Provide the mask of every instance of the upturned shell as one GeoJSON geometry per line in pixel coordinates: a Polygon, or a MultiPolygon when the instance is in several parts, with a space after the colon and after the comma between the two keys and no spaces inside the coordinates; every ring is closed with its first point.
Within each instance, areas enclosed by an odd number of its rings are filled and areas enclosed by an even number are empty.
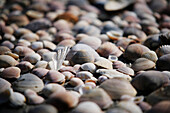
{"type": "Polygon", "coordinates": [[[125,66],[126,67],[121,67],[116,70],[118,71],[125,74],[132,76],[134,76],[134,70],[130,68],[125,66]]]}
{"type": "Polygon", "coordinates": [[[30,71],[34,66],[30,63],[31,62],[26,61],[23,61],[18,64],[16,66],[20,68],[22,74],[23,73],[30,71]]]}
{"type": "Polygon", "coordinates": [[[25,74],[21,75],[21,77],[14,82],[13,85],[14,90],[18,91],[23,92],[27,89],[30,89],[36,92],[38,92],[42,90],[44,86],[44,84],[42,80],[35,75],[30,73],[25,74]]]}
{"type": "Polygon", "coordinates": [[[159,70],[164,71],[170,71],[170,54],[167,54],[162,56],[157,60],[156,64],[156,68],[159,70]]]}
{"type": "Polygon", "coordinates": [[[169,54],[170,54],[170,45],[164,45],[160,47],[156,50],[156,52],[159,58],[160,57],[164,55],[169,54]]]}
{"type": "Polygon", "coordinates": [[[90,62],[94,62],[94,56],[85,50],[79,50],[81,51],[77,51],[77,53],[71,58],[70,63],[73,65],[77,64],[81,64],[90,62]]]}
{"type": "Polygon", "coordinates": [[[88,93],[83,94],[80,98],[80,102],[86,101],[90,101],[94,102],[99,105],[101,109],[106,109],[107,108],[113,103],[110,97],[104,90],[100,88],[98,88],[90,90],[88,93]]]}
{"type": "Polygon", "coordinates": [[[101,67],[107,69],[113,69],[112,64],[112,62],[105,58],[101,57],[97,58],[96,58],[94,63],[97,67],[101,67]]]}
{"type": "Polygon", "coordinates": [[[112,78],[114,79],[110,79],[103,82],[100,86],[100,88],[102,88],[110,95],[112,99],[120,99],[121,96],[127,94],[125,95],[135,96],[137,93],[135,89],[133,87],[127,80],[120,78],[112,78]]]}
{"type": "Polygon", "coordinates": [[[23,106],[25,104],[26,100],[25,96],[22,94],[17,92],[13,92],[11,96],[10,97],[9,101],[10,101],[11,106],[16,107],[23,106]]]}
{"type": "Polygon", "coordinates": [[[143,54],[144,53],[148,52],[149,51],[150,51],[148,47],[147,49],[147,47],[140,44],[132,44],[128,46],[125,51],[123,55],[125,55],[123,56],[129,60],[135,61],[136,59],[140,58],[143,54]]]}
{"type": "Polygon", "coordinates": [[[145,58],[139,58],[133,63],[131,68],[135,71],[139,71],[146,70],[154,68],[155,64],[154,62],[145,58]]]}
{"type": "Polygon", "coordinates": [[[45,76],[45,80],[46,82],[57,83],[61,83],[65,82],[65,76],[61,73],[57,71],[53,70],[52,70],[48,71],[48,72],[45,76]]]}
{"type": "Polygon", "coordinates": [[[0,68],[7,68],[5,67],[15,66],[17,63],[17,61],[12,57],[8,55],[0,55],[0,68]]]}
{"type": "Polygon", "coordinates": [[[91,71],[89,72],[94,73],[96,69],[96,66],[92,63],[85,63],[81,65],[81,69],[85,71],[91,71]]]}
{"type": "Polygon", "coordinates": [[[163,73],[158,71],[145,71],[147,72],[143,72],[136,76],[132,81],[132,85],[138,90],[145,93],[149,93],[159,88],[169,82],[169,79],[166,74],[163,73]]]}
{"type": "Polygon", "coordinates": [[[99,106],[95,103],[90,101],[84,101],[86,102],[81,102],[78,106],[71,111],[71,113],[103,113],[99,106]]]}
{"type": "Polygon", "coordinates": [[[110,54],[114,55],[118,57],[122,54],[122,50],[121,52],[118,47],[114,44],[110,42],[104,42],[97,50],[97,51],[100,55],[104,57],[108,57],[110,54]]]}
{"type": "Polygon", "coordinates": [[[11,84],[9,82],[2,78],[0,78],[0,88],[1,86],[0,91],[0,104],[4,103],[8,101],[13,91],[12,90],[10,87],[11,87],[11,84]]]}
{"type": "Polygon", "coordinates": [[[67,111],[72,108],[74,107],[78,104],[79,98],[71,93],[69,92],[56,92],[58,93],[54,93],[51,95],[50,96],[46,101],[47,104],[51,104],[55,106],[59,111],[67,111]]]}
{"type": "Polygon", "coordinates": [[[29,109],[28,113],[58,113],[58,110],[53,106],[49,104],[43,104],[41,105],[36,106],[33,108],[29,109]]]}
{"type": "Polygon", "coordinates": [[[76,72],[76,77],[80,78],[81,80],[85,80],[89,79],[93,77],[93,74],[87,71],[81,71],[77,73],[76,72]]]}
{"type": "Polygon", "coordinates": [[[42,91],[43,95],[46,95],[44,96],[49,97],[52,93],[57,92],[65,92],[66,91],[64,87],[58,84],[54,83],[50,83],[48,84],[44,87],[42,91]]]}
{"type": "Polygon", "coordinates": [[[17,46],[14,50],[14,52],[20,56],[26,56],[26,55],[35,53],[32,49],[24,46],[17,46]]]}
{"type": "Polygon", "coordinates": [[[5,69],[2,71],[2,73],[1,77],[9,79],[8,78],[10,79],[11,78],[19,78],[20,76],[20,72],[21,72],[20,68],[16,67],[9,67],[5,69]]]}

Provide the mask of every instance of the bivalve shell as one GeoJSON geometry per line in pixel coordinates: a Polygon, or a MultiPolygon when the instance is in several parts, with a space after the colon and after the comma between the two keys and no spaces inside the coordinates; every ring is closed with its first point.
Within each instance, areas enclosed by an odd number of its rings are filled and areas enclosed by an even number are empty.
{"type": "Polygon", "coordinates": [[[76,77],[80,78],[81,80],[85,80],[89,79],[93,77],[93,74],[87,71],[81,71],[77,73],[76,72],[76,77]]]}
{"type": "Polygon", "coordinates": [[[9,101],[10,101],[11,106],[15,107],[19,107],[24,105],[26,101],[26,99],[24,95],[18,92],[13,92],[11,96],[10,97],[9,101]]]}
{"type": "Polygon", "coordinates": [[[99,67],[101,67],[107,69],[113,69],[112,64],[113,63],[109,60],[105,58],[101,57],[97,58],[96,57],[94,64],[99,67]]]}
{"type": "Polygon", "coordinates": [[[2,71],[1,77],[9,79],[12,78],[19,78],[20,76],[20,72],[21,72],[20,68],[16,67],[9,67],[5,69],[2,71]]]}
{"type": "Polygon", "coordinates": [[[96,66],[92,63],[85,63],[81,65],[81,69],[85,71],[91,71],[89,72],[94,73],[96,69],[96,66]]]}
{"type": "Polygon", "coordinates": [[[8,55],[0,55],[0,68],[4,68],[12,66],[15,66],[18,62],[12,57],[8,55]]]}
{"type": "Polygon", "coordinates": [[[170,54],[167,54],[162,56],[157,60],[156,64],[156,68],[161,71],[170,71],[170,54]]]}

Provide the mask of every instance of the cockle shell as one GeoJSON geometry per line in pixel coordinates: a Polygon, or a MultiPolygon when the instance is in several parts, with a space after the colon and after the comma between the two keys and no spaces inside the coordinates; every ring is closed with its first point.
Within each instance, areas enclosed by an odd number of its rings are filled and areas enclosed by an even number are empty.
{"type": "Polygon", "coordinates": [[[81,71],[77,73],[76,72],[76,77],[80,78],[82,80],[86,80],[91,78],[92,76],[93,78],[93,74],[87,71],[81,71]]]}
{"type": "Polygon", "coordinates": [[[97,67],[101,67],[107,69],[113,69],[112,64],[113,63],[109,60],[103,57],[99,57],[97,58],[96,58],[94,63],[97,67]]]}
{"type": "Polygon", "coordinates": [[[156,52],[158,56],[159,57],[160,57],[166,54],[170,54],[170,45],[162,45],[164,46],[160,46],[157,50],[156,48],[156,52]]]}

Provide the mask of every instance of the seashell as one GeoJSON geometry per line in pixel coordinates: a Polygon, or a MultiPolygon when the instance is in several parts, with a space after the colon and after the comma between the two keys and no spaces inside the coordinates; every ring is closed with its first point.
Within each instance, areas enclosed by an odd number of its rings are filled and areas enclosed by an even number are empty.
{"type": "Polygon", "coordinates": [[[117,106],[118,106],[130,112],[131,113],[142,113],[142,109],[141,111],[140,107],[138,107],[135,103],[127,101],[122,101],[120,102],[119,102],[117,106]]]}
{"type": "Polygon", "coordinates": [[[99,57],[98,53],[93,49],[89,46],[85,44],[76,44],[76,45],[72,47],[68,54],[66,59],[69,60],[79,51],[84,50],[82,51],[86,51],[90,54],[94,56],[94,58],[95,58],[99,57]]]}
{"type": "Polygon", "coordinates": [[[3,46],[5,46],[9,48],[10,49],[14,49],[14,44],[11,42],[7,40],[8,41],[4,41],[0,44],[3,46]]]}
{"type": "Polygon", "coordinates": [[[16,39],[13,35],[9,34],[6,33],[6,35],[5,33],[3,39],[11,41],[15,41],[16,39]]]}
{"type": "Polygon", "coordinates": [[[21,61],[23,62],[18,63],[16,66],[20,68],[22,74],[23,73],[30,71],[34,66],[29,62],[27,61],[21,61]]]}
{"type": "Polygon", "coordinates": [[[47,52],[49,51],[42,53],[42,58],[43,60],[49,62],[50,60],[51,62],[55,54],[55,52],[47,52]]]}
{"type": "Polygon", "coordinates": [[[58,19],[63,19],[69,22],[76,23],[78,21],[78,17],[75,15],[69,12],[66,12],[60,15],[58,15],[58,19]]]}
{"type": "Polygon", "coordinates": [[[61,41],[68,40],[74,40],[74,38],[71,34],[67,33],[61,33],[56,36],[54,41],[57,43],[60,43],[61,41]]]}
{"type": "Polygon", "coordinates": [[[96,50],[100,47],[101,43],[102,43],[100,39],[96,37],[89,37],[91,36],[84,38],[79,41],[78,44],[84,44],[88,45],[95,50],[96,50]]]}
{"type": "Polygon", "coordinates": [[[14,52],[20,56],[26,56],[26,55],[35,53],[32,49],[24,46],[17,46],[16,48],[15,46],[14,52]]]}
{"type": "Polygon", "coordinates": [[[86,80],[91,78],[92,76],[93,78],[93,74],[87,71],[81,71],[77,73],[76,72],[76,77],[80,78],[82,80],[86,80]]]}
{"type": "Polygon", "coordinates": [[[169,105],[170,107],[170,101],[162,101],[160,102],[154,106],[148,111],[146,112],[149,113],[166,113],[170,112],[169,105]]]}
{"type": "Polygon", "coordinates": [[[37,95],[35,91],[34,93],[34,91],[30,89],[26,89],[24,92],[24,96],[25,95],[27,99],[27,103],[30,104],[37,105],[35,104],[40,104],[44,102],[44,98],[40,96],[37,95]]]}
{"type": "Polygon", "coordinates": [[[79,32],[79,33],[83,33],[91,36],[96,36],[96,37],[100,35],[100,29],[97,27],[93,25],[87,25],[89,26],[84,26],[79,32]]]}
{"type": "Polygon", "coordinates": [[[24,105],[26,101],[26,99],[24,95],[20,93],[16,92],[13,92],[9,99],[10,105],[14,107],[19,107],[24,105]]]}
{"type": "Polygon", "coordinates": [[[26,13],[27,16],[31,18],[36,19],[43,18],[44,14],[40,12],[32,10],[28,10],[26,13]]]}
{"type": "Polygon", "coordinates": [[[32,43],[27,40],[23,39],[19,39],[17,45],[18,46],[23,46],[27,47],[31,45],[31,44],[32,43]]]}
{"type": "Polygon", "coordinates": [[[71,78],[69,82],[70,85],[74,87],[83,85],[84,84],[82,80],[79,78],[71,78]]]}
{"type": "Polygon", "coordinates": [[[72,57],[70,61],[71,65],[80,64],[91,62],[94,62],[94,56],[92,54],[88,54],[90,53],[86,51],[88,50],[79,50],[81,51],[77,51],[76,54],[72,57]]]}
{"type": "MultiPolygon", "coordinates": [[[[14,29],[10,26],[4,26],[2,27],[2,31],[4,34],[8,34],[12,36],[13,32],[14,34],[14,29]]],[[[6,39],[6,38],[5,37],[5,39],[6,39]]]]}
{"type": "Polygon", "coordinates": [[[158,59],[157,54],[153,51],[148,51],[150,52],[142,53],[144,54],[140,57],[146,58],[154,62],[156,62],[158,59]]]}
{"type": "Polygon", "coordinates": [[[43,44],[44,43],[40,42],[36,41],[38,42],[33,42],[31,45],[31,49],[35,50],[33,51],[39,51],[37,50],[43,49],[43,44]]]}
{"type": "Polygon", "coordinates": [[[29,109],[28,113],[39,113],[37,112],[42,113],[58,113],[58,110],[53,106],[49,104],[44,104],[36,106],[33,108],[29,109]]]}
{"type": "Polygon", "coordinates": [[[136,91],[133,87],[127,80],[120,78],[113,78],[115,79],[110,79],[103,82],[100,86],[100,88],[102,88],[110,95],[112,99],[121,99],[119,98],[123,95],[126,95],[135,96],[137,92],[136,91]],[[120,85],[117,85],[118,84],[120,85]]]}
{"type": "Polygon", "coordinates": [[[35,68],[46,68],[48,64],[48,62],[46,61],[39,61],[35,64],[35,68]]]}
{"type": "Polygon", "coordinates": [[[28,24],[29,22],[29,20],[26,15],[16,14],[10,14],[8,18],[8,23],[10,24],[14,23],[19,26],[24,26],[28,24]]]}
{"type": "Polygon", "coordinates": [[[112,62],[105,58],[101,57],[97,58],[96,58],[94,63],[97,67],[101,67],[107,69],[113,69],[112,64],[112,62]]]}
{"type": "Polygon", "coordinates": [[[108,113],[130,113],[128,111],[122,108],[118,107],[114,107],[114,108],[109,109],[105,112],[108,113]]]}
{"type": "Polygon", "coordinates": [[[75,76],[75,75],[68,71],[65,71],[61,73],[65,76],[66,81],[67,80],[69,80],[75,76]]]}
{"type": "Polygon", "coordinates": [[[129,60],[135,61],[135,60],[139,58],[145,53],[149,51],[150,51],[148,47],[147,49],[147,47],[140,44],[132,44],[128,46],[125,51],[123,55],[123,56],[129,60]]]}
{"type": "Polygon", "coordinates": [[[51,52],[47,49],[41,49],[36,52],[43,58],[43,54],[49,52],[51,52]]]}
{"type": "Polygon", "coordinates": [[[162,45],[169,45],[170,43],[170,32],[167,32],[163,33],[159,35],[159,39],[162,45]]]}
{"type": "Polygon", "coordinates": [[[45,48],[52,50],[56,49],[56,45],[53,43],[49,41],[45,40],[43,42],[44,49],[45,48]]]}
{"type": "Polygon", "coordinates": [[[45,80],[46,82],[57,83],[61,83],[65,82],[65,76],[61,73],[55,70],[49,70],[47,74],[45,76],[45,80]]]}
{"type": "Polygon", "coordinates": [[[7,53],[9,51],[10,52],[11,51],[8,47],[4,46],[0,46],[0,55],[4,55],[6,51],[7,53]]]}
{"type": "Polygon", "coordinates": [[[128,67],[121,67],[116,70],[122,73],[130,76],[134,76],[134,70],[128,67]]]}
{"type": "Polygon", "coordinates": [[[36,92],[38,92],[42,90],[44,86],[43,81],[35,75],[30,73],[25,74],[21,75],[21,77],[17,79],[18,80],[14,82],[13,85],[13,89],[20,92],[24,92],[26,89],[30,89],[36,92]]]}
{"type": "Polygon", "coordinates": [[[168,2],[164,0],[158,0],[159,3],[158,3],[154,1],[150,1],[149,3],[149,7],[155,12],[162,12],[167,6],[168,2]]]}
{"type": "Polygon", "coordinates": [[[117,56],[118,57],[122,54],[122,50],[121,52],[116,45],[110,42],[104,42],[97,50],[97,51],[101,56],[106,57],[107,57],[112,54],[113,55],[117,56]]]}
{"type": "Polygon", "coordinates": [[[72,47],[76,44],[74,40],[73,40],[65,39],[67,40],[63,40],[57,44],[59,45],[57,46],[65,46],[72,47]]]}
{"type": "Polygon", "coordinates": [[[32,21],[24,27],[26,27],[26,28],[34,32],[35,32],[41,29],[49,28],[51,26],[51,22],[47,19],[43,18],[39,19],[37,19],[32,21]],[[35,28],[35,26],[36,26],[36,27],[35,28]]]}
{"type": "Polygon", "coordinates": [[[113,68],[116,69],[123,67],[126,67],[126,63],[125,65],[122,61],[114,61],[113,64],[113,68]]]}
{"type": "Polygon", "coordinates": [[[22,36],[26,34],[30,33],[32,32],[28,29],[24,28],[19,28],[15,31],[15,35],[18,37],[22,36]]]}
{"type": "Polygon", "coordinates": [[[16,54],[9,51],[8,51],[3,54],[8,55],[14,58],[15,59],[19,59],[19,55],[16,54]]]}
{"type": "Polygon", "coordinates": [[[46,95],[44,96],[48,97],[52,94],[56,92],[60,93],[61,92],[65,92],[66,91],[64,87],[58,84],[54,83],[50,83],[46,85],[45,85],[42,91],[43,95],[46,95]]]}
{"type": "MultiPolygon", "coordinates": [[[[87,79],[85,82],[85,86],[89,86],[93,88],[96,88],[96,80],[91,79],[87,79]]],[[[94,79],[96,78],[94,77],[93,77],[94,79]]]]}
{"type": "Polygon", "coordinates": [[[138,105],[141,109],[144,113],[145,112],[151,109],[153,107],[151,105],[146,102],[140,102],[138,105]]]}
{"type": "Polygon", "coordinates": [[[8,101],[10,97],[13,92],[14,91],[10,88],[11,86],[11,84],[9,82],[2,78],[0,78],[0,88],[1,86],[0,93],[0,104],[2,104],[8,101]]]}
{"type": "Polygon", "coordinates": [[[98,82],[101,84],[102,83],[109,78],[103,75],[98,78],[98,82]]]}
{"type": "Polygon", "coordinates": [[[112,40],[118,40],[118,39],[123,37],[123,33],[119,31],[115,31],[111,30],[113,31],[109,31],[106,33],[108,37],[112,40]]]}
{"type": "Polygon", "coordinates": [[[20,72],[21,72],[20,68],[16,67],[7,67],[9,68],[5,68],[2,72],[1,77],[8,79],[13,78],[19,78],[20,76],[20,72]]]}
{"type": "Polygon", "coordinates": [[[113,103],[110,97],[104,90],[100,88],[95,88],[97,89],[93,89],[88,92],[89,93],[83,94],[80,98],[80,102],[89,101],[96,102],[94,103],[98,104],[98,106],[102,109],[106,109],[107,108],[113,103]]]}
{"type": "Polygon", "coordinates": [[[76,73],[76,71],[74,67],[70,66],[64,66],[60,68],[62,69],[58,70],[62,72],[68,71],[74,73],[76,73]]]}
{"type": "Polygon", "coordinates": [[[79,112],[84,113],[93,113],[91,112],[98,113],[102,113],[102,111],[99,106],[95,103],[90,101],[87,101],[83,102],[79,103],[81,104],[77,104],[79,105],[70,112],[71,113],[81,113],[79,112]]]}
{"type": "Polygon", "coordinates": [[[85,71],[90,71],[88,72],[94,73],[96,70],[96,66],[92,63],[85,63],[81,65],[81,69],[85,71]]]}
{"type": "Polygon", "coordinates": [[[166,74],[158,71],[145,71],[147,72],[143,72],[137,75],[132,81],[132,85],[138,90],[144,93],[150,93],[155,90],[168,83],[169,81],[169,80],[166,74]]]}
{"type": "Polygon", "coordinates": [[[157,60],[156,64],[156,68],[159,70],[164,71],[169,71],[170,69],[169,64],[170,66],[170,54],[167,54],[162,56],[157,60]]]}
{"type": "Polygon", "coordinates": [[[30,42],[34,42],[38,40],[39,40],[39,36],[37,34],[33,33],[26,33],[28,34],[23,34],[25,35],[21,36],[21,39],[24,39],[30,42]]]}
{"type": "Polygon", "coordinates": [[[112,69],[113,70],[103,69],[100,69],[96,70],[96,73],[98,73],[102,75],[107,77],[108,78],[123,78],[129,81],[133,80],[132,79],[129,75],[124,74],[112,69]]]}
{"type": "Polygon", "coordinates": [[[50,70],[43,68],[36,68],[34,69],[33,69],[32,73],[36,75],[40,78],[46,77],[45,76],[48,72],[50,70]]]}
{"type": "Polygon", "coordinates": [[[54,56],[52,57],[53,67],[54,65],[54,70],[59,70],[61,67],[65,58],[66,58],[67,53],[69,52],[70,48],[66,46],[67,47],[60,47],[56,48],[55,52],[56,50],[56,54],[54,54],[54,56]]]}
{"type": "Polygon", "coordinates": [[[170,54],[170,49],[169,51],[170,47],[169,45],[164,45],[162,46],[157,49],[156,48],[156,53],[158,56],[159,57],[164,56],[162,55],[170,54]]]}
{"type": "Polygon", "coordinates": [[[24,57],[23,60],[23,61],[27,61],[33,64],[38,62],[39,60],[40,62],[41,56],[37,53],[32,53],[34,54],[29,54],[24,57]]]}
{"type": "Polygon", "coordinates": [[[107,11],[115,11],[123,9],[127,7],[136,1],[134,0],[130,0],[126,1],[126,0],[121,1],[111,0],[112,1],[107,1],[104,5],[104,9],[107,11]],[[113,6],[114,6],[114,7],[113,8],[113,6]]]}
{"type": "Polygon", "coordinates": [[[0,55],[0,68],[4,68],[12,66],[15,66],[18,62],[12,57],[8,55],[0,55]]]}
{"type": "Polygon", "coordinates": [[[60,92],[60,93],[58,92],[56,93],[54,93],[51,95],[50,96],[46,101],[47,104],[50,104],[55,106],[59,111],[59,112],[62,111],[68,111],[70,109],[75,107],[76,106],[77,106],[79,99],[78,97],[69,92],[60,92]]]}
{"type": "Polygon", "coordinates": [[[155,67],[155,63],[152,61],[145,58],[139,58],[133,63],[131,68],[135,71],[139,71],[151,69],[155,67]]]}

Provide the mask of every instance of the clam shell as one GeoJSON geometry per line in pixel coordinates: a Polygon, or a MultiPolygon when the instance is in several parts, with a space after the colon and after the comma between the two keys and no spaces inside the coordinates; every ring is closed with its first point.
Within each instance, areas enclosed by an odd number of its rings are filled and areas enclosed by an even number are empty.
{"type": "Polygon", "coordinates": [[[13,49],[14,48],[14,44],[12,42],[8,41],[4,41],[0,44],[3,46],[5,46],[9,48],[9,49],[13,49]]]}
{"type": "Polygon", "coordinates": [[[39,61],[35,64],[35,68],[46,68],[48,64],[48,62],[46,61],[41,61],[43,60],[39,61]]]}
{"type": "Polygon", "coordinates": [[[125,95],[135,96],[137,93],[135,89],[133,87],[127,80],[120,78],[116,78],[112,79],[109,79],[103,82],[100,86],[100,88],[102,88],[110,95],[112,99],[120,99],[121,96],[127,94],[125,95]]]}
{"type": "Polygon", "coordinates": [[[66,81],[67,80],[69,80],[75,76],[75,75],[68,71],[65,71],[61,73],[65,76],[66,81]]]}
{"type": "Polygon", "coordinates": [[[91,71],[89,72],[94,73],[96,69],[96,66],[92,63],[85,63],[81,65],[81,69],[85,71],[91,71]]]}
{"type": "Polygon", "coordinates": [[[12,57],[8,55],[0,55],[0,68],[4,68],[12,66],[15,66],[18,62],[12,57]]]}
{"type": "Polygon", "coordinates": [[[81,102],[78,106],[71,111],[71,113],[93,113],[91,112],[98,113],[103,113],[99,106],[95,103],[90,101],[84,101],[86,102],[81,102]]]}
{"type": "Polygon", "coordinates": [[[34,69],[33,69],[32,73],[36,75],[40,78],[46,77],[45,76],[48,72],[50,70],[43,68],[36,68],[34,69]]]}
{"type": "Polygon", "coordinates": [[[52,50],[56,49],[56,45],[53,43],[49,41],[45,40],[44,39],[43,44],[44,48],[52,50]]]}
{"type": "Polygon", "coordinates": [[[8,47],[4,46],[0,46],[0,55],[4,55],[5,53],[6,52],[11,51],[8,47]]]}
{"type": "Polygon", "coordinates": [[[16,54],[9,51],[4,53],[6,54],[4,55],[8,55],[14,58],[14,59],[18,59],[19,57],[20,56],[16,54]]]}
{"type": "Polygon", "coordinates": [[[27,47],[21,46],[17,46],[14,50],[14,52],[20,56],[26,56],[26,55],[35,53],[32,49],[27,47]]]}
{"type": "Polygon", "coordinates": [[[93,89],[88,92],[89,93],[83,94],[80,98],[80,102],[86,101],[90,101],[94,102],[99,105],[100,108],[102,109],[106,109],[107,108],[113,103],[110,97],[104,90],[100,88],[95,88],[97,89],[93,89]]]}
{"type": "Polygon", "coordinates": [[[67,40],[62,40],[59,44],[58,42],[58,46],[65,46],[72,47],[76,44],[74,40],[73,40],[65,39],[67,40]]]}
{"type": "Polygon", "coordinates": [[[150,51],[148,47],[147,49],[147,47],[140,44],[132,44],[128,46],[125,51],[123,55],[123,56],[129,60],[135,61],[135,60],[139,58],[145,53],[149,51],[150,51]]]}
{"type": "Polygon", "coordinates": [[[113,68],[116,69],[123,67],[126,67],[126,63],[125,65],[122,61],[114,61],[113,64],[113,68]]]}
{"type": "Polygon", "coordinates": [[[152,61],[145,58],[139,58],[133,63],[131,68],[135,71],[140,71],[144,70],[153,69],[155,67],[155,63],[152,61]]]}
{"type": "Polygon", "coordinates": [[[41,57],[38,53],[32,53],[34,54],[29,54],[24,57],[23,60],[23,61],[27,61],[33,64],[38,63],[36,62],[40,61],[41,57]]]}
{"type": "Polygon", "coordinates": [[[18,28],[15,32],[16,37],[17,36],[21,36],[28,33],[31,33],[31,31],[25,28],[18,28]]]}
{"type": "Polygon", "coordinates": [[[80,86],[84,84],[82,80],[79,78],[71,78],[69,82],[70,85],[76,87],[76,86],[80,86]]]}
{"type": "Polygon", "coordinates": [[[158,71],[145,71],[147,72],[143,72],[136,76],[132,81],[132,85],[138,90],[145,93],[149,93],[159,88],[169,82],[169,79],[166,74],[158,71]]]}
{"type": "Polygon", "coordinates": [[[43,49],[43,43],[41,42],[36,41],[38,42],[34,42],[31,44],[31,48],[35,51],[39,51],[37,50],[43,49]]]}
{"type": "Polygon", "coordinates": [[[118,57],[122,54],[122,51],[119,50],[117,46],[113,43],[109,42],[104,42],[97,50],[97,51],[100,55],[104,57],[108,57],[110,54],[114,55],[118,57]]]}
{"type": "Polygon", "coordinates": [[[11,106],[16,107],[23,106],[25,104],[26,100],[25,96],[22,94],[17,92],[13,92],[11,96],[10,97],[9,101],[10,101],[11,106]]]}
{"type": "Polygon", "coordinates": [[[105,58],[101,57],[97,58],[96,57],[94,64],[99,67],[101,67],[107,69],[113,69],[112,64],[112,62],[105,58]]]}
{"type": "Polygon", "coordinates": [[[140,57],[146,58],[154,62],[156,62],[158,59],[157,54],[153,51],[148,51],[150,52],[142,53],[144,54],[140,57]]]}
{"type": "Polygon", "coordinates": [[[128,67],[121,67],[116,70],[118,71],[125,74],[132,76],[134,76],[134,70],[128,67]]]}
{"type": "Polygon", "coordinates": [[[162,56],[157,60],[156,64],[156,68],[159,70],[164,71],[169,71],[170,69],[169,64],[170,66],[170,54],[167,54],[162,56]]]}
{"type": "Polygon", "coordinates": [[[156,52],[159,58],[160,57],[164,55],[169,54],[170,54],[170,45],[164,45],[160,47],[156,50],[156,52]]]}
{"type": "Polygon", "coordinates": [[[16,67],[9,67],[5,69],[2,71],[2,73],[1,77],[9,79],[8,78],[10,79],[11,78],[19,78],[20,76],[20,72],[21,72],[20,68],[16,67]]]}
{"type": "Polygon", "coordinates": [[[24,39],[30,42],[34,42],[38,40],[39,40],[39,36],[37,34],[33,33],[26,33],[28,34],[23,34],[25,35],[21,36],[21,39],[24,39]]]}
{"type": "Polygon", "coordinates": [[[20,68],[22,74],[23,73],[30,71],[34,66],[30,63],[31,62],[26,61],[23,61],[18,64],[16,66],[20,68]]]}
{"type": "Polygon", "coordinates": [[[82,80],[86,80],[91,78],[92,76],[93,78],[93,74],[87,71],[81,71],[77,73],[76,72],[76,77],[80,78],[82,80]]]}
{"type": "Polygon", "coordinates": [[[25,74],[21,75],[21,77],[14,82],[12,86],[14,90],[21,92],[24,92],[26,89],[30,89],[36,92],[38,92],[42,90],[44,86],[44,84],[42,80],[35,75],[30,73],[25,74]]]}

